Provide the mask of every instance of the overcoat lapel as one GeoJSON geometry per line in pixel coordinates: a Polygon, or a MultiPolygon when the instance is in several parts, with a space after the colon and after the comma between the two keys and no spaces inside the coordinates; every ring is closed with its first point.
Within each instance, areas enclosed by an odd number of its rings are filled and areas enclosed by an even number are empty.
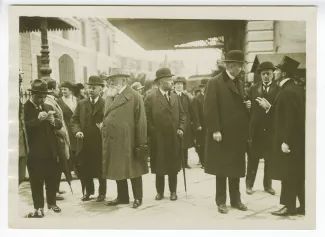
{"type": "Polygon", "coordinates": [[[95,105],[92,115],[94,116],[99,110],[103,107],[104,103],[103,99],[99,98],[96,104],[95,105]]]}
{"type": "MultiPolygon", "coordinates": [[[[165,98],[162,94],[160,90],[159,89],[156,91],[156,95],[159,101],[167,108],[168,108],[168,110],[172,111],[171,108],[171,107],[167,100],[165,98]]],[[[170,100],[170,104],[172,99],[171,98],[173,97],[171,93],[170,100]]]]}
{"type": "Polygon", "coordinates": [[[64,113],[65,110],[66,113],[73,114],[73,112],[68,105],[64,102],[62,98],[61,97],[58,101],[60,106],[62,106],[62,108],[61,108],[64,113]]]}
{"type": "Polygon", "coordinates": [[[259,96],[262,96],[263,94],[262,87],[262,83],[259,83],[257,90],[259,96]]]}
{"type": "Polygon", "coordinates": [[[128,85],[121,94],[114,100],[110,97],[109,97],[105,100],[107,100],[106,108],[107,108],[105,112],[105,116],[113,110],[114,110],[127,102],[132,96],[131,88],[128,85]]]}
{"type": "Polygon", "coordinates": [[[85,100],[85,111],[86,115],[92,114],[92,108],[90,100],[90,98],[87,98],[86,102],[85,100]]]}
{"type": "Polygon", "coordinates": [[[287,84],[293,80],[291,79],[287,81],[283,84],[275,98],[274,103],[275,104],[276,104],[276,100],[277,101],[279,97],[282,92],[283,89],[286,85],[287,84]]]}
{"type": "Polygon", "coordinates": [[[178,98],[178,95],[176,94],[171,94],[170,99],[170,104],[171,108],[174,106],[175,102],[178,98]]]}

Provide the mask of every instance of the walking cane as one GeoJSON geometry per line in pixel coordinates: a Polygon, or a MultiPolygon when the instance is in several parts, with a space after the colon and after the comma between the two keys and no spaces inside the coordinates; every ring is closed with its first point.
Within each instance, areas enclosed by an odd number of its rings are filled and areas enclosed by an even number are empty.
{"type": "Polygon", "coordinates": [[[186,197],[187,199],[187,192],[186,177],[185,166],[185,162],[183,154],[183,137],[181,136],[179,136],[180,144],[180,148],[181,158],[182,166],[183,174],[184,184],[186,197]]]}

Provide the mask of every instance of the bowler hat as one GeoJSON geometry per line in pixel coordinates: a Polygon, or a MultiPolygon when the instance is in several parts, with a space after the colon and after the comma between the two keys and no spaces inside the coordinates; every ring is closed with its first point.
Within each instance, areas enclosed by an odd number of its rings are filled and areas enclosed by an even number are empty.
{"type": "Polygon", "coordinates": [[[280,68],[285,72],[286,72],[291,75],[292,74],[295,72],[300,64],[299,62],[293,59],[288,56],[284,56],[282,60],[279,65],[276,66],[276,68],[280,68]]]}
{"type": "Polygon", "coordinates": [[[48,87],[46,81],[42,79],[35,79],[31,84],[31,88],[29,89],[28,90],[35,93],[47,94],[49,93],[48,91],[48,87]]]}
{"type": "Polygon", "coordinates": [[[156,78],[153,80],[156,82],[160,79],[167,77],[171,77],[174,76],[171,72],[169,68],[161,68],[157,70],[156,73],[156,78]]]}
{"type": "Polygon", "coordinates": [[[270,70],[268,69],[274,70],[275,68],[272,62],[266,61],[262,63],[261,63],[257,71],[260,72],[263,70],[270,70]]]}
{"type": "Polygon", "coordinates": [[[118,68],[112,68],[109,76],[108,76],[104,79],[113,79],[117,77],[125,77],[127,78],[131,76],[127,74],[122,72],[122,70],[118,68]]]}
{"type": "Polygon", "coordinates": [[[226,55],[225,60],[222,61],[226,62],[232,62],[245,63],[246,61],[244,59],[244,52],[240,50],[233,50],[229,51],[226,55]]]}
{"type": "Polygon", "coordinates": [[[138,90],[144,88],[144,86],[142,86],[140,82],[135,82],[131,85],[131,89],[132,88],[136,90],[138,90]]]}
{"type": "Polygon", "coordinates": [[[174,83],[178,82],[182,82],[182,83],[186,84],[186,80],[185,77],[177,77],[174,81],[174,83]]]}
{"type": "Polygon", "coordinates": [[[90,75],[87,85],[97,85],[104,86],[103,80],[98,76],[94,75],[92,75],[91,77],[90,75]]]}

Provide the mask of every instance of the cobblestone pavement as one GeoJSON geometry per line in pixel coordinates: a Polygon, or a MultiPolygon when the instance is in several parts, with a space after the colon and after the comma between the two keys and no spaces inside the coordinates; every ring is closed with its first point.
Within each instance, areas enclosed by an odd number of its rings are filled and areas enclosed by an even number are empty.
{"type": "MultiPolygon", "coordinates": [[[[253,195],[247,195],[245,191],[245,178],[241,179],[240,188],[243,202],[248,206],[248,211],[244,212],[229,207],[229,212],[227,215],[221,214],[217,211],[217,207],[215,203],[215,177],[204,173],[198,164],[198,158],[193,148],[189,150],[189,163],[193,169],[186,169],[188,193],[186,198],[184,188],[182,172],[178,176],[178,200],[174,202],[169,200],[168,186],[168,182],[166,182],[165,200],[155,201],[156,190],[155,189],[155,176],[152,174],[143,175],[143,184],[144,194],[143,205],[137,209],[131,209],[131,203],[128,205],[120,205],[116,207],[109,207],[101,203],[95,202],[97,193],[90,202],[82,202],[80,199],[82,196],[80,180],[72,180],[72,187],[75,194],[72,194],[68,185],[64,180],[61,184],[61,189],[67,191],[64,195],[65,200],[57,202],[58,206],[62,208],[62,212],[58,214],[50,212],[45,213],[46,217],[42,220],[58,220],[63,221],[69,218],[73,218],[72,226],[82,220],[86,218],[94,224],[96,224],[96,220],[107,220],[107,224],[105,228],[125,228],[125,222],[129,228],[137,228],[141,229],[156,228],[160,229],[165,227],[172,228],[208,228],[210,229],[219,228],[222,221],[226,221],[230,223],[237,220],[304,220],[303,216],[287,217],[279,217],[273,216],[269,213],[279,208],[280,181],[273,181],[273,187],[276,192],[275,196],[270,195],[264,191],[262,182],[264,163],[260,162],[253,195]]],[[[20,218],[33,209],[29,182],[23,182],[19,188],[19,202],[18,209],[20,218]]],[[[107,180],[107,196],[106,200],[113,200],[116,196],[116,182],[107,180]]],[[[130,202],[132,200],[132,189],[129,181],[130,202]]],[[[95,186],[98,187],[98,183],[95,179],[95,186]]]]}

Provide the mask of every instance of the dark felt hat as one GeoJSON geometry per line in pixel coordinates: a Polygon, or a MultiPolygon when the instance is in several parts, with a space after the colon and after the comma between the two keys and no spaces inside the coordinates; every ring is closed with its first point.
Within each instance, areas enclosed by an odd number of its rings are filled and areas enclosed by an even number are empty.
{"type": "Polygon", "coordinates": [[[67,81],[63,82],[60,86],[62,88],[67,88],[71,90],[73,90],[75,86],[75,84],[69,81],[67,81]]]}
{"type": "Polygon", "coordinates": [[[246,61],[244,59],[244,52],[240,50],[233,50],[229,51],[226,55],[225,60],[222,61],[226,62],[231,62],[246,63],[246,61]]]}
{"type": "Polygon", "coordinates": [[[257,71],[260,73],[262,70],[267,70],[272,69],[270,70],[275,70],[275,68],[272,62],[266,61],[262,63],[261,63],[257,71]]]}
{"type": "Polygon", "coordinates": [[[276,66],[276,68],[281,68],[283,71],[288,73],[289,74],[293,74],[297,69],[300,64],[301,63],[297,61],[288,56],[284,56],[282,60],[279,65],[276,66]]]}
{"type": "Polygon", "coordinates": [[[48,87],[46,81],[41,79],[35,79],[31,84],[31,88],[29,89],[28,90],[34,93],[48,94],[49,93],[48,91],[48,87]]]}
{"type": "Polygon", "coordinates": [[[92,75],[91,77],[90,75],[87,85],[97,85],[104,86],[103,80],[98,76],[94,75],[92,75]]]}
{"type": "Polygon", "coordinates": [[[156,77],[154,81],[155,82],[156,82],[160,79],[167,77],[171,77],[174,76],[171,72],[169,68],[161,68],[157,70],[156,73],[156,77]]]}
{"type": "Polygon", "coordinates": [[[186,80],[185,77],[177,77],[174,81],[174,83],[179,82],[183,82],[181,83],[186,84],[186,80]]]}

